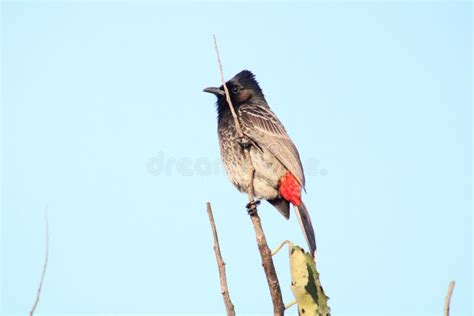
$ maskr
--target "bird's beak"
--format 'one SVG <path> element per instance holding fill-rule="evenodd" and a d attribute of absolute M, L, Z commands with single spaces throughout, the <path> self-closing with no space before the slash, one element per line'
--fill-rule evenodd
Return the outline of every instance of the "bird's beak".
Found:
<path fill-rule="evenodd" d="M 203 90 L 203 92 L 211 93 L 219 97 L 220 96 L 224 96 L 225 94 L 225 92 L 219 88 L 215 87 L 208 87 Z"/>

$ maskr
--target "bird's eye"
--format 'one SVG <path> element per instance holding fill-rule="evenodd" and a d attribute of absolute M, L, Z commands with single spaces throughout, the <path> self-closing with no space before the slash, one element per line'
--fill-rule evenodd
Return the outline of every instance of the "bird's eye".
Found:
<path fill-rule="evenodd" d="M 232 91 L 234 94 L 238 92 L 239 90 L 239 88 L 234 86 L 232 89 Z"/>

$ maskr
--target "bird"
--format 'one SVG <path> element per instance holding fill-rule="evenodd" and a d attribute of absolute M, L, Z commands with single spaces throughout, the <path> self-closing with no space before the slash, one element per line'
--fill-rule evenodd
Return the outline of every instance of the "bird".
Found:
<path fill-rule="evenodd" d="M 232 113 L 226 99 L 224 87 L 208 87 L 202 91 L 213 94 L 217 97 L 217 128 L 221 157 L 227 174 L 230 180 L 239 191 L 247 193 L 250 182 L 252 164 L 255 171 L 253 177 L 253 185 L 256 202 L 247 204 L 249 213 L 256 210 L 256 206 L 264 199 L 274 206 L 286 219 L 290 219 L 290 204 L 294 205 L 297 217 L 310 251 L 314 258 L 316 247 L 315 234 L 309 213 L 301 197 L 301 193 L 305 186 L 305 177 L 299 153 L 283 125 L 268 105 L 262 90 L 253 73 L 248 70 L 243 70 L 226 82 L 231 101 L 240 124 L 243 136 L 239 135 Z M 246 157 L 244 150 L 248 150 L 251 162 Z"/>

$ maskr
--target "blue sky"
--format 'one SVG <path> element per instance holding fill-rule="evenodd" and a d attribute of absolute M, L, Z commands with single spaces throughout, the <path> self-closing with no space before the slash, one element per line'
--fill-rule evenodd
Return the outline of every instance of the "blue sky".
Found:
<path fill-rule="evenodd" d="M 306 170 L 307 190 L 304 200 L 311 213 L 318 240 L 318 267 L 334 315 L 374 315 L 397 314 L 440 315 L 449 279 L 457 280 L 452 302 L 452 315 L 472 315 L 472 5 L 468 2 L 400 2 L 236 3 L 74 2 L 2 2 L 2 128 L 2 260 L 1 310 L 3 315 L 26 314 L 33 301 L 41 269 L 44 247 L 44 209 L 47 204 L 50 224 L 50 261 L 38 314 L 224 313 L 205 202 L 212 201 L 228 275 L 230 291 L 238 313 L 266 314 L 272 310 L 250 220 L 245 212 L 246 196 L 234 190 L 219 165 L 214 97 L 201 92 L 204 87 L 220 84 L 211 35 L 217 35 L 227 78 L 245 68 L 254 71 L 273 110 L 278 114 L 299 149 Z M 294 216 L 287 222 L 265 202 L 259 209 L 271 248 L 286 239 L 305 245 Z M 292 300 L 285 253 L 274 258 L 286 301 Z"/>

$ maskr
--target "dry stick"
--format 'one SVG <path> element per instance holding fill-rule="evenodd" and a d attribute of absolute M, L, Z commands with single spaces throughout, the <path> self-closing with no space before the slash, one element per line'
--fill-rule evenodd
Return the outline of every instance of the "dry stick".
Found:
<path fill-rule="evenodd" d="M 213 36 L 215 49 L 220 73 L 221 81 L 224 88 L 226 99 L 233 117 L 236 129 L 240 137 L 243 137 L 244 135 L 241 128 L 240 123 L 237 116 L 230 98 L 230 95 L 227 87 L 225 83 L 225 81 L 223 69 L 220 57 L 220 55 L 217 43 L 216 37 L 215 35 Z M 253 197 L 252 195 L 252 199 L 253 201 Z"/>
<path fill-rule="evenodd" d="M 273 304 L 274 311 L 274 315 L 284 315 L 285 308 L 278 279 L 271 255 L 271 251 L 268 246 L 264 232 L 262 227 L 260 218 L 257 213 L 256 206 L 255 207 L 255 211 L 251 215 L 251 219 L 255 230 L 258 248 L 261 256 L 262 262 L 270 292 Z M 224 74 L 216 38 L 214 34 L 214 42 L 217 58 L 222 83 L 225 93 L 226 99 L 233 117 L 236 129 L 239 137 L 243 138 L 244 136 L 240 123 L 233 106 L 228 89 L 225 83 Z M 250 167 L 249 176 L 248 195 L 250 204 L 254 204 L 254 191 L 253 182 L 255 170 L 252 163 L 248 149 L 244 150 L 247 161 Z"/>
<path fill-rule="evenodd" d="M 35 301 L 29 314 L 31 316 L 34 314 L 36 308 L 38 303 L 39 303 L 41 293 L 46 272 L 48 262 L 49 252 L 49 227 L 47 213 L 47 207 L 46 205 L 45 212 L 45 224 L 46 230 L 45 234 L 46 238 L 45 257 L 43 268 L 41 275 L 39 286 L 37 290 L 37 293 Z"/>
<path fill-rule="evenodd" d="M 444 316 L 449 316 L 450 312 L 450 303 L 452 295 L 455 286 L 455 282 L 454 280 L 449 283 L 447 294 L 444 301 Z"/>
<path fill-rule="evenodd" d="M 228 316 L 235 316 L 234 306 L 231 300 L 227 285 L 227 282 L 225 268 L 225 263 L 223 260 L 220 249 L 217 232 L 213 215 L 210 202 L 207 202 L 207 211 L 213 235 L 214 242 L 214 246 L 213 246 L 218 266 L 220 281 L 221 291 Z"/>

